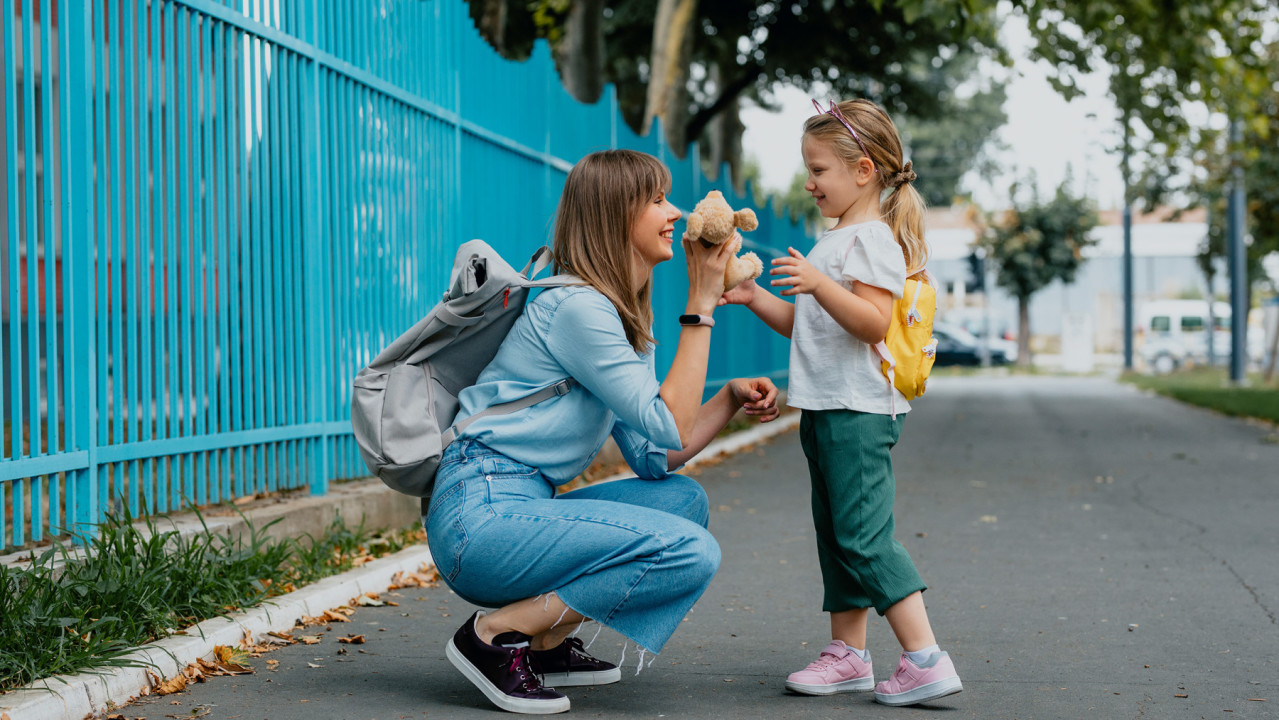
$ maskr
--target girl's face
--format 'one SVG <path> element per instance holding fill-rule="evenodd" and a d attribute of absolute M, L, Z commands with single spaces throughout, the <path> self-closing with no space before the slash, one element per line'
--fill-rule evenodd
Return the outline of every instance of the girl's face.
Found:
<path fill-rule="evenodd" d="M 806 135 L 802 141 L 802 156 L 809 175 L 804 187 L 814 198 L 822 215 L 829 218 L 842 218 L 868 190 L 868 181 L 859 179 L 860 165 L 851 168 L 838 157 L 827 143 Z M 870 160 L 863 158 L 862 164 L 870 166 Z"/>
<path fill-rule="evenodd" d="M 681 212 L 667 200 L 665 193 L 660 192 L 645 205 L 631 228 L 630 239 L 637 265 L 637 269 L 647 273 L 658 264 L 673 258 L 673 240 L 674 224 L 681 216 Z"/>

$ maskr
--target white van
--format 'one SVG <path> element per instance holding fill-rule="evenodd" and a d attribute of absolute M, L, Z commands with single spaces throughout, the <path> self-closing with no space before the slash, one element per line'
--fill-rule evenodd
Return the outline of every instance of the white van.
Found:
<path fill-rule="evenodd" d="M 1209 359 L 1208 344 L 1209 307 L 1207 300 L 1158 300 L 1144 303 L 1139 310 L 1139 322 L 1136 329 L 1139 352 L 1147 367 L 1157 373 L 1169 373 L 1187 364 L 1207 363 Z M 1218 301 L 1212 305 L 1215 327 L 1212 345 L 1217 363 L 1228 363 L 1231 350 L 1231 306 L 1228 302 Z M 1260 358 L 1263 343 L 1259 332 L 1248 332 L 1249 357 L 1255 361 Z"/>

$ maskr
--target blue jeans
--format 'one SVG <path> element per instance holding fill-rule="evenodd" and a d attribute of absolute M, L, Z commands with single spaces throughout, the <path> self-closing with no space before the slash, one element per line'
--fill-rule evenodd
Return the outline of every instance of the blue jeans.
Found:
<path fill-rule="evenodd" d="M 712 579 L 720 562 L 719 545 L 706 529 L 710 511 L 705 491 L 693 479 L 673 474 L 658 480 L 628 479 L 594 485 L 557 496 L 551 483 L 535 468 L 521 464 L 475 441 L 462 439 L 448 446 L 442 459 L 426 524 L 430 549 L 442 578 L 460 597 L 476 605 L 496 608 L 552 591 L 574 611 L 610 627 L 650 651 L 659 652 Z"/>

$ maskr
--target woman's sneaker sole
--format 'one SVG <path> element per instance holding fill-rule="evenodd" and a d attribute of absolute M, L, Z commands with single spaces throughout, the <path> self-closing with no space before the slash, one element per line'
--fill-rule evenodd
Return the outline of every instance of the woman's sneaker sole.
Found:
<path fill-rule="evenodd" d="M 950 677 L 930 684 L 921 686 L 905 692 L 892 695 L 882 694 L 876 691 L 875 700 L 880 703 L 891 706 L 900 706 L 921 703 L 958 693 L 962 691 L 962 683 L 958 677 Z"/>
<path fill-rule="evenodd" d="M 553 700 L 530 700 L 509 697 L 503 693 L 486 678 L 482 672 L 469 662 L 450 639 L 446 646 L 446 656 L 452 664 L 470 680 L 492 702 L 500 708 L 512 712 L 526 714 L 554 714 L 568 711 L 571 703 L 567 697 Z"/>
<path fill-rule="evenodd" d="M 540 676 L 544 685 L 553 688 L 604 685 L 618 682 L 621 678 L 621 668 L 614 668 L 609 670 L 568 672 L 564 673 L 549 673 Z"/>
<path fill-rule="evenodd" d="M 808 695 L 827 695 L 840 693 L 872 690 L 875 685 L 874 677 L 866 677 L 828 684 L 809 684 L 790 681 L 786 681 L 786 687 L 795 692 Z"/>

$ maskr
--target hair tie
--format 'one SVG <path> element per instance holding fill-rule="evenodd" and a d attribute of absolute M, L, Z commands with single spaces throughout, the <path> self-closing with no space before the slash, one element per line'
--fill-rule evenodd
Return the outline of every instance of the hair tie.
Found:
<path fill-rule="evenodd" d="M 889 183 L 889 187 L 896 188 L 902 185 L 911 183 L 917 179 L 917 175 L 913 170 L 913 165 L 912 161 L 907 161 L 900 172 L 894 174 Z"/>

